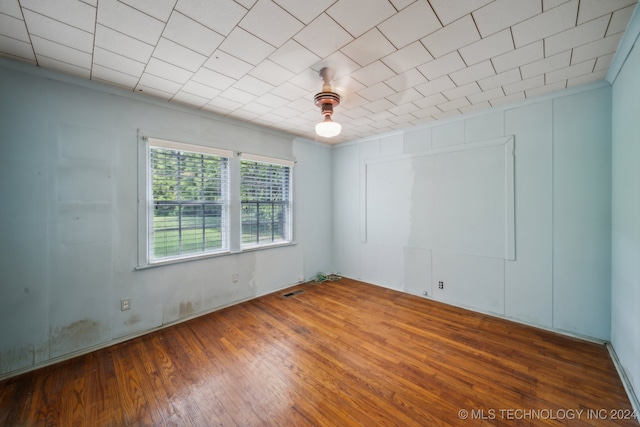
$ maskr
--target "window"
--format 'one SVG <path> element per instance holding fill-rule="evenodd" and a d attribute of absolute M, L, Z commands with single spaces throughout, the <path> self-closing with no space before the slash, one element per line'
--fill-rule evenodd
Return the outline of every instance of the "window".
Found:
<path fill-rule="evenodd" d="M 240 194 L 241 198 L 242 248 L 253 247 L 291 241 L 291 196 L 290 191 L 291 169 L 288 165 L 268 163 L 263 161 L 253 160 L 253 156 L 245 156 L 241 162 Z"/>
<path fill-rule="evenodd" d="M 292 242 L 292 207 L 291 186 L 293 161 L 237 153 L 231 151 L 152 138 L 142 137 L 139 149 L 139 188 L 138 269 L 207 256 L 213 256 L 288 244 Z"/>
<path fill-rule="evenodd" d="M 228 250 L 229 184 L 229 162 L 228 153 L 190 151 L 189 146 L 157 140 L 149 140 L 149 184 L 150 202 L 148 244 L 150 262 L 179 258 L 195 254 L 219 252 Z M 204 150 L 203 146 L 194 149 Z"/>

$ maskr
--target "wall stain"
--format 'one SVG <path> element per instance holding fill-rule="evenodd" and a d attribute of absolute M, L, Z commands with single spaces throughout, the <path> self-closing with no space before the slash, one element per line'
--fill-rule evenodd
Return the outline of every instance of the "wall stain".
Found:
<path fill-rule="evenodd" d="M 188 316 L 194 313 L 194 309 L 191 301 L 188 302 L 184 303 L 180 303 L 179 312 L 179 318 L 183 318 Z"/>
<path fill-rule="evenodd" d="M 86 318 L 61 328 L 57 328 L 51 333 L 50 346 L 53 349 L 66 349 L 65 353 L 86 347 L 87 343 L 95 341 L 99 337 L 101 324 L 92 319 Z"/>
<path fill-rule="evenodd" d="M 137 314 L 135 314 L 131 316 L 130 315 L 129 319 L 124 322 L 126 326 L 127 325 L 133 325 L 139 323 L 141 320 L 140 316 Z"/>

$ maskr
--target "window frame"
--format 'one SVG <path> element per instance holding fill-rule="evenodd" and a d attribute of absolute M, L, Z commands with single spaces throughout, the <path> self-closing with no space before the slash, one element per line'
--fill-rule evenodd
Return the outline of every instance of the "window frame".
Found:
<path fill-rule="evenodd" d="M 160 266 L 197 260 L 262 250 L 273 248 L 296 245 L 294 232 L 295 226 L 294 200 L 293 187 L 295 161 L 285 159 L 245 153 L 200 144 L 187 142 L 178 142 L 177 140 L 152 137 L 139 130 L 138 135 L 138 180 L 137 184 L 138 214 L 137 240 L 138 260 L 134 269 L 139 270 Z M 162 147 L 201 154 L 209 154 L 228 158 L 228 227 L 226 235 L 228 244 L 225 251 L 205 252 L 199 252 L 171 258 L 152 259 L 149 241 L 149 228 L 153 223 L 153 196 L 150 181 L 151 164 L 150 147 L 162 144 Z M 242 217 L 240 195 L 240 171 L 242 159 L 289 166 L 289 204 L 290 208 L 289 231 L 289 239 L 268 244 L 242 247 Z"/>
<path fill-rule="evenodd" d="M 240 157 L 240 172 L 239 187 L 242 188 L 243 182 L 242 175 L 242 161 L 259 163 L 268 165 L 288 168 L 287 173 L 287 189 L 286 200 L 278 201 L 264 201 L 265 204 L 271 204 L 273 212 L 274 205 L 280 205 L 284 207 L 288 213 L 288 217 L 285 222 L 286 228 L 283 229 L 284 239 L 265 243 L 259 243 L 260 237 L 259 220 L 257 219 L 257 234 L 256 243 L 252 244 L 245 244 L 244 240 L 243 221 L 243 213 L 242 208 L 245 203 L 256 203 L 258 208 L 261 202 L 257 201 L 240 200 L 240 246 L 243 251 L 254 250 L 291 244 L 293 243 L 293 220 L 294 216 L 293 207 L 293 168 L 296 162 L 257 155 L 242 153 Z M 272 217 L 271 221 L 272 239 L 274 234 Z"/>

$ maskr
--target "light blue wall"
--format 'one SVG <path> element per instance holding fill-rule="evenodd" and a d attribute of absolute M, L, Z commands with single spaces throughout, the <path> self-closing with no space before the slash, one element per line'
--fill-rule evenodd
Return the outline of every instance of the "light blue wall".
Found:
<path fill-rule="evenodd" d="M 640 18 L 636 12 L 635 21 L 636 31 L 632 40 L 636 42 L 613 85 L 612 103 L 613 185 L 612 202 L 613 206 L 612 225 L 612 322 L 611 342 L 620 361 L 637 395 L 640 390 L 640 76 L 640 51 L 636 39 L 640 25 Z"/>
<path fill-rule="evenodd" d="M 330 271 L 331 227 L 331 151 L 328 147 L 179 106 L 4 60 L 0 65 L 0 219 L 0 375 L 105 344 L 292 284 L 319 271 Z M 224 256 L 137 271 L 137 136 L 138 128 L 152 136 L 270 156 L 297 159 L 299 168 L 294 168 L 294 246 Z M 131 298 L 131 311 L 120 311 L 120 298 Z M 238 273 L 238 283 L 231 283 L 234 273 Z"/>
<path fill-rule="evenodd" d="M 334 151 L 334 265 L 341 274 L 375 283 L 379 285 L 421 295 L 426 291 L 430 298 L 544 327 L 603 340 L 610 338 L 610 246 L 611 120 L 610 87 L 604 83 L 557 94 L 511 107 L 394 134 L 363 140 L 337 147 Z M 439 179 L 457 179 L 470 172 L 469 165 L 455 162 L 443 169 L 423 170 L 427 163 L 415 161 L 425 154 L 444 161 L 442 152 L 472 147 L 492 139 L 511 136 L 515 142 L 515 216 L 515 260 L 496 255 L 495 245 L 480 227 L 474 228 L 467 215 L 464 229 L 449 238 L 455 243 L 444 248 L 429 239 L 430 234 L 416 231 L 430 227 L 419 223 L 434 219 L 451 228 L 446 218 L 462 218 L 461 211 L 469 208 L 468 201 L 425 192 L 422 182 L 432 172 L 440 175 Z M 471 207 L 480 213 L 498 215 L 504 201 L 497 192 L 485 193 L 493 202 L 479 200 Z M 411 228 L 407 239 L 397 238 L 406 234 L 400 219 L 409 216 Z M 484 241 L 473 244 L 463 233 L 470 232 Z M 380 197 L 375 197 L 378 190 L 388 197 L 388 209 Z M 405 182 L 413 191 L 405 191 L 396 186 Z M 388 174 L 386 182 L 379 177 L 386 166 Z M 438 281 L 445 281 L 444 289 L 437 288 Z M 460 185 L 477 185 L 462 179 Z M 498 211 L 492 204 L 496 199 L 500 204 Z M 380 185 L 371 189 L 374 178 Z M 459 250 L 449 249 L 462 242 Z"/>

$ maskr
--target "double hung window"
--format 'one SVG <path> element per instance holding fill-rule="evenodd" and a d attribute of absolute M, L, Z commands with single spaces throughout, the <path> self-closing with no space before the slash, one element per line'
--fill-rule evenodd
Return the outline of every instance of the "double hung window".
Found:
<path fill-rule="evenodd" d="M 245 156 L 241 162 L 240 190 L 241 194 L 242 234 L 242 247 L 252 247 L 290 241 L 291 227 L 291 167 L 287 165 L 270 163 L 265 161 L 253 160 L 253 156 Z"/>
<path fill-rule="evenodd" d="M 146 167 L 144 198 L 146 209 L 142 209 L 141 223 L 146 244 L 140 248 L 140 266 L 151 265 L 205 256 L 234 252 L 284 244 L 292 242 L 292 208 L 291 185 L 293 162 L 245 154 L 240 159 L 231 151 L 144 137 L 144 147 Z"/>

